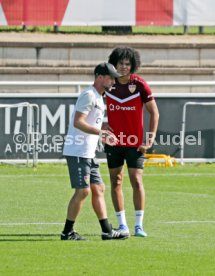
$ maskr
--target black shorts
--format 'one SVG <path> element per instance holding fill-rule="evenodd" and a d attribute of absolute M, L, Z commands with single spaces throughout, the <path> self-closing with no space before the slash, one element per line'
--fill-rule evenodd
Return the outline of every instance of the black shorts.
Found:
<path fill-rule="evenodd" d="M 113 146 L 105 145 L 105 150 L 107 158 L 108 167 L 111 168 L 116 168 L 124 165 L 124 161 L 125 159 L 128 167 L 129 168 L 136 168 L 143 169 L 144 165 L 144 157 L 142 153 L 136 150 L 138 149 L 134 147 L 117 146 Z"/>

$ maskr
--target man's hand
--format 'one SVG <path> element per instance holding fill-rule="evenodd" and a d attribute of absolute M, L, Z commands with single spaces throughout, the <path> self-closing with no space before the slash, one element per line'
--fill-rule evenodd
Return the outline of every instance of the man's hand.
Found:
<path fill-rule="evenodd" d="M 102 141 L 102 142 L 111 146 L 114 146 L 118 144 L 119 140 L 117 138 L 111 131 L 107 130 L 101 130 L 99 134 L 100 138 Z"/>
<path fill-rule="evenodd" d="M 113 130 L 109 125 L 107 122 L 104 122 L 102 126 L 103 131 L 104 130 L 108 130 L 112 132 L 113 132 Z"/>
<path fill-rule="evenodd" d="M 147 150 L 151 148 L 153 146 L 150 144 L 143 144 L 139 146 L 137 150 L 138 151 L 139 151 L 143 154 L 144 154 L 148 151 Z"/>
<path fill-rule="evenodd" d="M 156 133 L 154 132 L 147 132 L 146 142 L 144 145 L 144 143 L 138 147 L 137 151 L 139 151 L 143 154 L 144 154 L 148 151 L 147 150 L 151 148 L 155 140 Z"/>

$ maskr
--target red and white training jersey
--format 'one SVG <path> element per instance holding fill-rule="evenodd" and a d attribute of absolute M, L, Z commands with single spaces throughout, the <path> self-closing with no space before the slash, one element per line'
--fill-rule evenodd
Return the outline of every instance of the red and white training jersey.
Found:
<path fill-rule="evenodd" d="M 137 147 L 142 144 L 143 140 L 143 131 L 144 127 L 143 122 L 143 104 L 148 102 L 154 99 L 150 88 L 145 80 L 134 74 L 132 74 L 128 83 L 126 84 L 120 84 L 117 79 L 115 84 L 110 91 L 106 92 L 106 99 L 107 109 L 108 123 L 119 140 L 118 146 Z"/>

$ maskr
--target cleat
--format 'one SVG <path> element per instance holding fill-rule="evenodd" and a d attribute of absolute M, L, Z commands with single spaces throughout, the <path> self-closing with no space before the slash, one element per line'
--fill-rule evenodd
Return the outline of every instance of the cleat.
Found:
<path fill-rule="evenodd" d="M 76 232 L 72 231 L 74 232 L 70 232 L 67 234 L 61 233 L 61 240 L 85 240 L 87 239 L 81 236 Z"/>
<path fill-rule="evenodd" d="M 117 230 L 121 232 L 121 233 L 128 234 L 126 235 L 130 236 L 130 234 L 128 226 L 126 225 L 121 224 Z"/>
<path fill-rule="evenodd" d="M 126 239 L 130 236 L 129 235 L 128 233 L 125 233 L 118 229 L 116 230 L 112 229 L 110 233 L 106 233 L 102 232 L 101 238 L 103 239 L 101 240 L 105 240 L 120 239 Z"/>
<path fill-rule="evenodd" d="M 147 233 L 144 231 L 142 227 L 137 225 L 136 227 L 135 225 L 135 232 L 134 236 L 141 237 L 147 237 Z"/>

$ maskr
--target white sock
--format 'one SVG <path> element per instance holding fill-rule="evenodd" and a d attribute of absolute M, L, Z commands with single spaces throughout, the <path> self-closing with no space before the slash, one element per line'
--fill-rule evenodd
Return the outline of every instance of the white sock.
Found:
<path fill-rule="evenodd" d="M 116 212 L 116 215 L 119 226 L 122 225 L 122 224 L 127 226 L 127 224 L 125 214 L 125 210 L 122 210 L 124 211 Z"/>
<path fill-rule="evenodd" d="M 144 213 L 144 211 L 142 210 L 136 210 L 135 213 L 135 226 L 137 226 L 137 225 L 141 227 L 142 228 Z"/>

